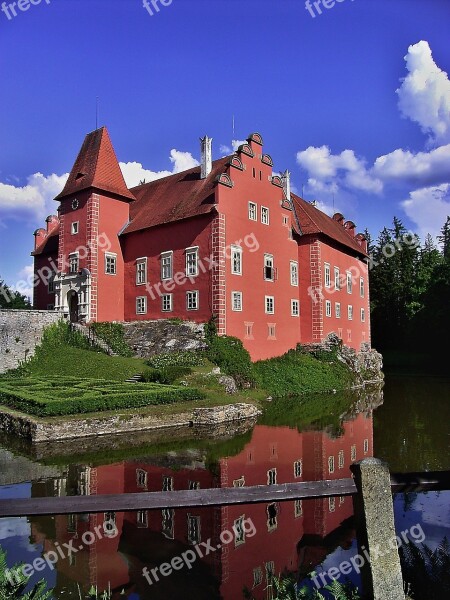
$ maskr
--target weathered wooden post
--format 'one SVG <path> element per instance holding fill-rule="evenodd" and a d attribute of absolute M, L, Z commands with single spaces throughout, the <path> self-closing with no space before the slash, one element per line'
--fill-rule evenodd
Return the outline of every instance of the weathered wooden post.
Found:
<path fill-rule="evenodd" d="M 397 600 L 404 599 L 403 583 L 394 522 L 394 516 L 389 469 L 387 463 L 375 458 L 367 458 L 355 463 L 350 467 L 354 477 L 357 491 L 353 498 L 359 551 L 362 558 L 361 572 L 363 587 L 363 598 L 377 600 Z"/>

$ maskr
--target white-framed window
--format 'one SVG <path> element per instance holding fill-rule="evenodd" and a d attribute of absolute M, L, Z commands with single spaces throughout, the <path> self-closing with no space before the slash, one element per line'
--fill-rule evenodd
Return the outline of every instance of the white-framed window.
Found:
<path fill-rule="evenodd" d="M 341 285 L 340 272 L 339 267 L 334 267 L 334 287 L 336 291 L 339 291 L 341 289 Z"/>
<path fill-rule="evenodd" d="M 257 221 L 257 204 L 253 202 L 249 202 L 248 205 L 248 217 L 250 220 Z"/>
<path fill-rule="evenodd" d="M 71 234 L 74 235 L 79 233 L 79 222 L 77 221 L 71 223 Z"/>
<path fill-rule="evenodd" d="M 105 253 L 105 272 L 106 274 L 115 275 L 117 274 L 117 255 L 112 253 Z"/>
<path fill-rule="evenodd" d="M 326 263 L 324 265 L 324 283 L 326 288 L 330 288 L 331 286 L 331 273 L 330 264 Z"/>
<path fill-rule="evenodd" d="M 171 312 L 173 309 L 173 294 L 163 294 L 161 297 L 161 308 L 162 312 Z"/>
<path fill-rule="evenodd" d="M 55 293 L 54 278 L 55 280 L 55 273 L 53 273 L 49 276 L 48 281 L 48 293 L 51 294 Z"/>
<path fill-rule="evenodd" d="M 349 328 L 347 331 L 347 342 L 351 342 L 352 340 L 352 332 Z"/>
<path fill-rule="evenodd" d="M 242 311 L 242 292 L 234 291 L 232 291 L 231 294 L 232 310 L 235 311 Z"/>
<path fill-rule="evenodd" d="M 348 305 L 348 320 L 352 320 L 353 318 L 353 307 L 352 305 Z"/>
<path fill-rule="evenodd" d="M 292 286 L 298 286 L 299 282 L 298 271 L 298 262 L 296 261 L 290 261 L 290 281 Z"/>
<path fill-rule="evenodd" d="M 363 447 L 364 454 L 367 454 L 369 450 L 369 440 L 364 438 Z"/>
<path fill-rule="evenodd" d="M 79 270 L 79 256 L 78 252 L 73 253 L 69 254 L 69 273 L 74 274 L 78 272 Z"/>
<path fill-rule="evenodd" d="M 165 508 L 167 509 L 162 509 L 162 534 L 168 539 L 174 539 L 174 509 L 169 509 Z"/>
<path fill-rule="evenodd" d="M 340 505 L 344 504 L 345 500 L 345 496 L 340 496 L 339 499 L 339 505 Z"/>
<path fill-rule="evenodd" d="M 142 469 L 136 469 L 136 477 L 137 487 L 143 488 L 147 488 L 148 480 L 148 475 L 146 471 Z"/>
<path fill-rule="evenodd" d="M 138 510 L 137 513 L 137 527 L 140 528 L 147 528 L 148 526 L 148 511 L 146 510 Z"/>
<path fill-rule="evenodd" d="M 147 281 L 147 257 L 143 257 L 136 260 L 136 285 L 142 285 L 146 283 Z"/>
<path fill-rule="evenodd" d="M 275 277 L 274 261 L 273 256 L 274 255 L 269 254 L 265 254 L 264 257 L 264 280 L 269 281 L 274 281 Z"/>
<path fill-rule="evenodd" d="M 67 532 L 72 533 L 76 533 L 77 527 L 77 523 L 78 519 L 76 514 L 69 514 L 67 518 Z"/>
<path fill-rule="evenodd" d="M 136 298 L 136 313 L 139 314 L 146 314 L 147 312 L 147 297 L 143 296 Z"/>
<path fill-rule="evenodd" d="M 263 579 L 263 572 L 261 566 L 259 566 L 253 569 L 253 587 L 256 587 L 262 583 Z"/>
<path fill-rule="evenodd" d="M 345 455 L 344 450 L 340 450 L 338 454 L 338 465 L 339 469 L 342 469 L 344 467 L 345 461 Z"/>
<path fill-rule="evenodd" d="M 198 310 L 199 308 L 199 292 L 197 291 L 190 291 L 186 292 L 186 306 L 187 310 Z"/>
<path fill-rule="evenodd" d="M 172 279 L 173 275 L 173 251 L 169 251 L 161 253 L 161 280 L 167 280 Z M 188 265 L 187 255 L 186 257 L 186 265 Z"/>
<path fill-rule="evenodd" d="M 299 301 L 295 299 L 291 299 L 291 316 L 293 316 L 298 317 L 300 313 L 299 305 Z"/>
<path fill-rule="evenodd" d="M 109 527 L 104 527 L 103 530 L 104 534 L 108 537 L 115 537 L 116 533 L 116 528 L 112 526 L 114 525 L 115 527 L 116 523 L 116 513 L 111 511 L 109 512 L 105 512 L 104 515 L 104 523 L 108 523 Z"/>
<path fill-rule="evenodd" d="M 268 325 L 268 339 L 272 339 L 272 340 L 276 339 L 276 324 L 270 323 Z"/>
<path fill-rule="evenodd" d="M 301 499 L 299 500 L 295 500 L 294 503 L 294 517 L 297 518 L 302 517 L 303 515 L 303 510 L 302 501 Z"/>
<path fill-rule="evenodd" d="M 233 525 L 233 529 L 235 536 L 235 546 L 238 546 L 244 543 L 245 543 L 245 532 L 244 525 L 245 515 L 241 515 L 238 519 L 235 520 Z"/>
<path fill-rule="evenodd" d="M 349 272 L 346 273 L 346 278 L 347 292 L 348 294 L 352 294 L 352 287 L 353 285 L 352 274 Z"/>
<path fill-rule="evenodd" d="M 231 246 L 231 274 L 242 275 L 242 248 L 238 246 Z"/>
<path fill-rule="evenodd" d="M 365 322 L 365 309 L 363 308 L 360 309 L 360 314 L 361 322 Z"/>
<path fill-rule="evenodd" d="M 330 474 L 334 473 L 335 469 L 335 461 L 334 456 L 329 456 L 328 459 L 328 471 Z"/>
<path fill-rule="evenodd" d="M 198 275 L 198 247 L 194 247 L 186 249 L 186 276 L 190 277 L 194 277 Z"/>
<path fill-rule="evenodd" d="M 267 471 L 267 485 L 275 485 L 277 482 L 277 469 L 275 468 L 273 468 Z"/>
<path fill-rule="evenodd" d="M 288 226 L 289 222 L 289 218 L 287 216 L 283 216 L 282 219 L 283 224 L 284 226 Z"/>
<path fill-rule="evenodd" d="M 328 500 L 329 508 L 329 512 L 334 512 L 335 510 L 335 497 L 329 497 Z"/>
<path fill-rule="evenodd" d="M 253 332 L 253 327 L 254 323 L 252 322 L 246 322 L 244 323 L 245 331 L 245 339 L 254 339 Z"/>
<path fill-rule="evenodd" d="M 357 457 L 356 449 L 356 445 L 352 445 L 351 448 L 351 462 L 352 462 L 356 461 L 356 455 Z"/>
<path fill-rule="evenodd" d="M 262 206 L 261 207 L 261 223 L 267 225 L 269 225 L 269 208 Z"/>
<path fill-rule="evenodd" d="M 266 580 L 268 584 L 272 579 L 275 574 L 275 565 L 274 561 L 269 561 L 265 563 L 265 570 Z"/>
<path fill-rule="evenodd" d="M 187 535 L 189 543 L 195 545 L 199 543 L 201 539 L 201 517 L 199 516 L 187 515 L 187 530 L 188 534 Z"/>
<path fill-rule="evenodd" d="M 268 314 L 274 314 L 274 297 L 272 296 L 265 296 L 265 313 Z"/>
<path fill-rule="evenodd" d="M 339 302 L 335 302 L 335 316 L 336 318 L 340 318 L 341 316 L 341 304 Z"/>
<path fill-rule="evenodd" d="M 194 481 L 190 480 L 188 485 L 188 489 L 191 490 L 196 490 L 200 489 L 200 482 L 198 481 Z"/>
<path fill-rule="evenodd" d="M 302 475 L 302 469 L 303 465 L 302 463 L 302 459 L 301 459 L 294 461 L 294 477 L 297 478 L 301 477 Z"/>
<path fill-rule="evenodd" d="M 331 302 L 330 300 L 326 300 L 325 306 L 326 312 L 326 317 L 331 317 L 332 315 L 332 311 Z"/>
<path fill-rule="evenodd" d="M 274 530 L 277 528 L 278 524 L 277 519 L 278 511 L 277 504 L 275 503 L 271 503 L 269 504 L 268 504 L 266 509 L 267 515 L 267 528 L 269 532 Z"/>
<path fill-rule="evenodd" d="M 363 299 L 365 295 L 365 285 L 364 278 L 362 277 L 360 277 L 360 295 Z"/>
<path fill-rule="evenodd" d="M 163 476 L 162 491 L 173 491 L 174 487 L 174 478 L 171 476 Z"/>

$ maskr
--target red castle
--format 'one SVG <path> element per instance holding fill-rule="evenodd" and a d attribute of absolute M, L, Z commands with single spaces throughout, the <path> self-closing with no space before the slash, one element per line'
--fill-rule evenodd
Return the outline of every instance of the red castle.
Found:
<path fill-rule="evenodd" d="M 58 214 L 47 217 L 47 228 L 35 231 L 34 261 L 36 280 L 34 303 L 36 309 L 55 309 L 75 322 L 151 320 L 173 317 L 202 323 L 216 317 L 218 335 L 234 336 L 242 340 L 254 360 L 278 356 L 300 343 L 319 343 L 333 331 L 349 346 L 359 350 L 364 343 L 370 343 L 369 290 L 366 240 L 363 234 L 356 234 L 355 224 L 337 213 L 331 218 L 310 203 L 291 192 L 289 172 L 274 175 L 272 158 L 264 152 L 261 134 L 255 133 L 231 155 L 212 162 L 211 137 L 201 139 L 201 166 L 128 189 L 107 130 L 103 127 L 87 135 L 64 188 L 55 200 L 60 202 Z"/>

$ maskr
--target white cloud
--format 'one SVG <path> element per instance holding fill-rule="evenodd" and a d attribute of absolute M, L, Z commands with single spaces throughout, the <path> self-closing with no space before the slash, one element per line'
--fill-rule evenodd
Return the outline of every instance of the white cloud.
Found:
<path fill-rule="evenodd" d="M 339 154 L 333 155 L 329 147 L 325 146 L 317 147 L 310 146 L 305 150 L 297 153 L 297 163 L 308 172 L 309 178 L 309 182 L 320 192 L 320 184 L 329 189 L 333 184 L 370 193 L 380 194 L 383 188 L 383 184 L 381 180 L 372 174 L 370 170 L 366 170 L 366 160 L 357 158 L 353 150 L 344 150 Z"/>
<path fill-rule="evenodd" d="M 227 156 L 228 155 L 233 153 L 231 152 L 236 152 L 241 145 L 247 143 L 247 140 L 232 140 L 231 145 L 231 147 L 227 145 L 221 145 L 220 147 L 220 151 L 221 155 Z"/>
<path fill-rule="evenodd" d="M 38 172 L 28 177 L 26 185 L 22 186 L 16 186 L 0 182 L 0 208 L 4 216 L 12 216 L 26 213 L 31 217 L 41 219 L 56 211 L 57 205 L 52 199 L 62 190 L 69 174 L 59 176 L 55 174 L 45 176 Z"/>
<path fill-rule="evenodd" d="M 442 183 L 450 180 L 450 144 L 435 149 L 429 152 L 422 152 L 414 153 L 400 149 L 395 150 L 389 154 L 377 158 L 372 171 L 384 182 L 393 181 L 401 181 L 420 186 L 434 185 Z"/>
<path fill-rule="evenodd" d="M 402 207 L 408 216 L 417 226 L 417 231 L 423 240 L 429 232 L 434 238 L 438 235 L 447 218 L 450 213 L 450 184 L 446 183 L 439 186 L 435 186 L 423 188 L 410 192 L 409 198 L 401 203 Z"/>
<path fill-rule="evenodd" d="M 147 183 L 170 175 L 184 171 L 199 165 L 199 162 L 188 152 L 184 152 L 172 149 L 169 156 L 170 161 L 173 165 L 172 171 L 165 170 L 157 172 L 144 168 L 142 164 L 137 162 L 119 163 L 128 188 L 136 187 L 144 179 Z"/>
<path fill-rule="evenodd" d="M 425 134 L 429 135 L 431 141 L 450 142 L 450 83 L 447 73 L 441 70 L 434 61 L 428 42 L 421 41 L 408 47 L 408 53 L 405 57 L 406 67 L 409 73 L 402 81 L 401 87 L 397 89 L 399 109 L 404 117 L 418 123 Z"/>

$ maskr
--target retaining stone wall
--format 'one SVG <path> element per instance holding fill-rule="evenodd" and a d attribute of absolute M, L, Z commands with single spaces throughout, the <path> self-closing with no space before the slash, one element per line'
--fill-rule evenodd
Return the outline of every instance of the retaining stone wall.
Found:
<path fill-rule="evenodd" d="M 17 368 L 21 362 L 33 356 L 37 345 L 41 343 L 44 328 L 53 323 L 55 323 L 61 318 L 60 314 L 53 311 L 21 310 L 0 310 L 0 373 L 4 373 L 8 370 Z"/>

